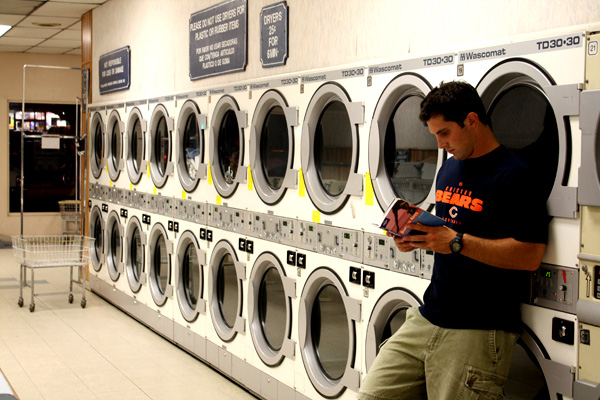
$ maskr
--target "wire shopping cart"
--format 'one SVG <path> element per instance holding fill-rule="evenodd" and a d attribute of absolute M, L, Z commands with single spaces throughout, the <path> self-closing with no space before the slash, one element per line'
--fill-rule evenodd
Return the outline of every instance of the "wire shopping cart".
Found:
<path fill-rule="evenodd" d="M 65 234 L 81 235 L 81 225 L 80 200 L 62 200 L 58 201 L 59 207 L 60 212 L 62 220 L 62 233 Z"/>
<path fill-rule="evenodd" d="M 34 296 L 62 294 L 68 293 L 69 304 L 73 302 L 73 283 L 82 284 L 82 294 L 81 307 L 85 308 L 86 304 L 85 293 L 85 279 L 83 273 L 84 267 L 88 264 L 91 250 L 93 246 L 94 238 L 77 235 L 38 235 L 34 236 L 12 236 L 13 252 L 15 257 L 20 263 L 20 296 L 18 300 L 18 306 L 23 307 L 23 287 L 31 287 L 31 301 L 29 307 L 30 313 L 35 310 Z M 40 268 L 54 268 L 57 267 L 70 267 L 69 291 L 38 294 L 34 294 L 34 270 Z M 31 278 L 30 285 L 27 281 L 27 269 L 31 269 Z M 77 278 L 73 279 L 73 268 L 77 268 Z"/>

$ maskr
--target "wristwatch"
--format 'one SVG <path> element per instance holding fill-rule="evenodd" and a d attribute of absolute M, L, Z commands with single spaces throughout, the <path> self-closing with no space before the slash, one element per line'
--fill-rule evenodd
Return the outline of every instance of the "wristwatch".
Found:
<path fill-rule="evenodd" d="M 450 249 L 453 254 L 458 254 L 462 251 L 463 247 L 463 243 L 462 240 L 463 234 L 462 232 L 458 232 L 455 237 L 451 240 L 450 245 Z"/>

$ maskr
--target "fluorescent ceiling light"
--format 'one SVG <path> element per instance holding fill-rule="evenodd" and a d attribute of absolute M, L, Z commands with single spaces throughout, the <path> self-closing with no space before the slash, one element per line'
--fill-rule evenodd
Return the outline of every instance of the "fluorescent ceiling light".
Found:
<path fill-rule="evenodd" d="M 10 28 L 11 30 L 11 26 L 7 25 L 0 25 L 0 36 L 3 36 Z"/>

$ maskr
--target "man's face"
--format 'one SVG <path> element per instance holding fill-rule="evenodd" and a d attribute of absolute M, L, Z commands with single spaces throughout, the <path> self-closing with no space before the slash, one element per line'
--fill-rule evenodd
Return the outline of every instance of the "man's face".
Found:
<path fill-rule="evenodd" d="M 469 118 L 465 118 L 465 126 L 461 127 L 455 122 L 445 120 L 444 116 L 437 115 L 430 118 L 427 122 L 428 130 L 437 138 L 438 148 L 445 150 L 459 160 L 470 158 L 474 150 L 473 135 L 468 122 Z"/>

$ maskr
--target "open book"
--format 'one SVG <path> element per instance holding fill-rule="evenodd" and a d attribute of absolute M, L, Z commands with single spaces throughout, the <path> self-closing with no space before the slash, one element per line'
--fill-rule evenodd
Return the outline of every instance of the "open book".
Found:
<path fill-rule="evenodd" d="M 423 232 L 413 229 L 413 224 L 420 223 L 429 226 L 441 226 L 445 224 L 444 220 L 400 198 L 396 198 L 387 209 L 379 226 L 380 228 L 397 236 L 405 236 L 409 234 L 419 234 Z"/>

